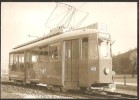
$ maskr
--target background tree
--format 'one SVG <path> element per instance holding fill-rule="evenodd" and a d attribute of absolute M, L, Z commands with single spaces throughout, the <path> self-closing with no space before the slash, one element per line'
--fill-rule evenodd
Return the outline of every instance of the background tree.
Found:
<path fill-rule="evenodd" d="M 130 50 L 127 52 L 116 55 L 112 57 L 113 59 L 112 63 L 113 67 L 113 70 L 118 74 L 132 74 L 133 78 L 136 73 L 137 67 L 137 48 L 136 48 L 132 50 Z"/>
<path fill-rule="evenodd" d="M 131 73 L 133 78 L 136 73 L 137 67 L 137 52 L 132 52 L 129 57 L 130 64 L 130 68 L 131 70 L 130 75 Z"/>

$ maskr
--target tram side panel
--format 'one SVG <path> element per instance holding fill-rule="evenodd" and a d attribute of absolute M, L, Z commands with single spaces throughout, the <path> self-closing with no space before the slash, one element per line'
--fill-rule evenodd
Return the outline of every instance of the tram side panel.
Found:
<path fill-rule="evenodd" d="M 88 78 L 89 76 L 89 86 L 103 86 L 107 85 L 112 82 L 112 60 L 110 54 L 110 41 L 108 39 L 104 39 L 100 40 L 101 38 L 102 37 L 98 37 L 96 33 L 96 36 L 90 35 L 89 38 L 90 38 L 89 41 L 89 67 L 88 69 L 89 73 Z"/>
<path fill-rule="evenodd" d="M 24 60 L 25 56 L 24 58 L 24 52 L 17 52 L 15 53 L 10 53 L 9 58 L 9 79 L 11 80 L 20 81 L 24 81 L 25 79 L 25 71 L 24 73 L 25 69 Z"/>
<path fill-rule="evenodd" d="M 46 80 L 48 85 L 62 85 L 62 67 L 61 52 L 61 43 L 59 42 L 55 43 L 53 43 L 49 45 L 49 62 L 48 66 L 46 70 L 47 76 L 46 74 L 47 79 L 48 80 Z"/>
<path fill-rule="evenodd" d="M 98 63 L 99 65 L 98 61 L 99 62 L 97 46 L 97 34 L 93 34 L 89 35 L 85 37 L 84 36 L 81 40 L 81 55 L 79 73 L 79 86 L 82 87 L 91 87 L 92 84 L 98 82 L 99 78 L 99 67 Z"/>
<path fill-rule="evenodd" d="M 46 78 L 47 76 L 46 80 L 47 78 L 46 82 L 47 84 L 52 85 L 62 85 L 62 81 L 61 76 L 62 72 L 61 65 L 61 61 L 51 61 L 50 60 L 49 65 L 46 70 L 46 75 L 47 73 Z"/>
<path fill-rule="evenodd" d="M 39 49 L 40 49 L 39 52 L 39 64 L 38 68 L 39 66 L 40 79 L 40 83 L 45 83 L 43 84 L 47 83 L 47 73 L 48 75 L 47 71 L 49 63 L 49 46 L 47 45 L 42 45 L 44 46 L 40 46 Z"/>
<path fill-rule="evenodd" d="M 87 87 L 88 81 L 88 46 L 89 48 L 88 43 L 88 36 L 81 38 L 80 43 L 80 48 L 81 46 L 80 50 L 80 54 L 79 69 L 79 86 L 82 87 Z"/>
<path fill-rule="evenodd" d="M 97 34 L 93 34 L 89 36 L 89 51 L 87 52 L 89 52 L 88 67 L 88 74 L 89 72 L 88 77 L 88 87 L 91 87 L 91 85 L 99 82 L 99 74 L 100 76 L 99 69 L 100 71 L 99 64 L 98 50 L 97 43 Z"/>
<path fill-rule="evenodd" d="M 108 40 L 104 40 L 100 42 L 99 43 L 99 47 L 98 45 L 99 51 L 99 59 L 100 57 L 99 64 L 100 69 L 99 72 L 100 74 L 99 79 L 100 83 L 112 83 L 112 58 L 110 50 L 110 42 Z"/>
<path fill-rule="evenodd" d="M 44 83 L 43 84 L 47 83 L 47 76 L 48 72 L 47 74 L 48 64 L 50 63 L 46 62 L 41 62 L 40 66 L 41 64 L 40 69 L 40 75 L 41 79 L 40 77 L 40 83 Z"/>
<path fill-rule="evenodd" d="M 38 48 L 33 48 L 35 49 L 31 49 L 27 52 L 26 59 L 26 76 L 27 82 L 36 83 L 38 83 L 40 79 L 39 78 L 38 76 L 39 72 L 39 68 L 38 57 L 39 53 L 38 52 Z"/>
<path fill-rule="evenodd" d="M 47 77 L 46 78 L 47 73 L 46 75 L 46 70 L 48 66 L 48 50 L 47 46 L 42 46 L 44 47 L 39 47 L 38 50 L 40 52 L 36 52 L 31 49 L 26 52 L 26 81 L 30 83 L 30 82 L 37 83 L 46 83 Z"/>

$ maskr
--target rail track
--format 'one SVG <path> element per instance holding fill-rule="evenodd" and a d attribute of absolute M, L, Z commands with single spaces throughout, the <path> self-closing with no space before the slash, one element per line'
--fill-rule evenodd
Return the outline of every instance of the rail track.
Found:
<path fill-rule="evenodd" d="M 47 92 L 52 93 L 58 95 L 66 96 L 67 95 L 72 97 L 73 96 L 78 96 L 83 97 L 89 99 L 137 99 L 137 96 L 126 94 L 125 94 L 114 92 L 104 91 L 106 92 L 102 91 L 96 91 L 98 92 L 94 91 L 81 91 L 83 92 L 79 91 L 81 92 L 77 91 L 69 91 L 65 93 L 64 93 L 60 91 L 55 91 L 51 90 L 51 91 L 47 89 L 47 87 L 39 85 L 29 85 L 31 84 L 24 85 L 20 84 L 16 84 L 12 82 L 6 81 L 1 81 L 1 83 L 2 85 L 11 86 L 19 87 L 20 89 L 24 88 L 27 89 L 31 89 L 38 90 L 45 94 L 45 93 L 49 93 Z"/>

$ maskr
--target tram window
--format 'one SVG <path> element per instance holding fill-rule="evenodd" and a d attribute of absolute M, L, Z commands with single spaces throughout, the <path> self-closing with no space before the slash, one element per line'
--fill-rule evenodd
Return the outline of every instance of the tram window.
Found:
<path fill-rule="evenodd" d="M 59 59 L 60 53 L 60 44 L 58 43 L 54 43 L 56 44 L 51 44 L 50 47 L 50 52 L 48 53 L 50 53 L 49 57 L 51 58 L 49 59 Z"/>
<path fill-rule="evenodd" d="M 88 38 L 86 37 L 87 38 L 83 38 L 82 41 L 82 57 L 83 59 L 87 59 L 88 57 Z"/>
<path fill-rule="evenodd" d="M 36 63 L 38 61 L 39 53 L 39 48 L 35 48 L 33 49 L 32 50 L 32 55 L 31 59 L 33 63 Z"/>
<path fill-rule="evenodd" d="M 19 63 L 24 63 L 24 54 L 19 54 Z"/>
<path fill-rule="evenodd" d="M 32 62 L 37 62 L 38 58 L 38 55 L 32 55 Z"/>
<path fill-rule="evenodd" d="M 102 57 L 109 58 L 110 58 L 111 55 L 110 50 L 110 42 L 107 40 L 103 40 L 103 42 L 100 38 L 99 40 L 99 46 L 100 52 L 102 56 Z"/>
<path fill-rule="evenodd" d="M 18 61 L 18 55 L 17 54 L 13 54 L 13 64 L 11 70 L 12 71 L 17 71 L 17 66 L 16 68 Z"/>
<path fill-rule="evenodd" d="M 13 65 L 13 54 L 10 54 L 10 65 Z"/>
<path fill-rule="evenodd" d="M 18 54 L 14 54 L 14 64 L 17 64 L 18 62 Z"/>
<path fill-rule="evenodd" d="M 41 48 L 40 46 L 40 51 L 39 60 L 43 62 L 47 62 L 48 60 L 48 46 L 42 46 Z"/>
<path fill-rule="evenodd" d="M 24 71 L 24 54 L 20 53 L 22 54 L 19 54 L 19 68 L 20 66 L 19 70 L 21 71 Z"/>

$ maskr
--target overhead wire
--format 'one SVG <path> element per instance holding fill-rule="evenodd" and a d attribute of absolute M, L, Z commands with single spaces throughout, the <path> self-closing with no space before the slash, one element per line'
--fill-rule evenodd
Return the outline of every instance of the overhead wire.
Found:
<path fill-rule="evenodd" d="M 55 20 L 61 16 L 66 12 L 69 10 L 67 10 L 63 12 L 55 17 L 48 22 L 50 22 L 54 20 Z"/>
<path fill-rule="evenodd" d="M 54 12 L 58 6 L 58 5 L 57 3 L 54 9 L 48 18 L 45 24 L 47 25 L 48 23 L 48 21 Z"/>
<path fill-rule="evenodd" d="M 86 2 L 85 2 L 80 6 L 78 8 L 78 13 L 79 11 L 87 14 L 86 15 L 86 16 L 81 19 L 82 20 L 78 22 L 75 26 L 75 28 L 79 27 L 87 17 L 89 14 L 90 13 L 79 10 L 80 8 L 84 6 Z"/>
<path fill-rule="evenodd" d="M 68 24 L 67 25 L 66 27 L 69 26 L 69 24 L 75 11 L 75 8 L 72 13 L 71 11 L 71 13 L 68 19 L 67 20 L 64 25 Z"/>
<path fill-rule="evenodd" d="M 72 12 L 71 10 L 71 13 L 68 18 L 66 22 L 64 24 L 67 28 L 68 27 L 74 15 L 76 8 L 73 6 L 63 3 L 60 2 L 60 4 L 68 6 L 69 11 L 70 9 L 73 10 Z M 73 8 L 74 9 L 72 9 L 72 8 Z M 68 15 L 68 14 L 67 13 L 67 15 Z M 65 17 L 64 18 L 65 20 Z M 67 25 L 68 26 L 66 26 L 66 25 Z"/>
<path fill-rule="evenodd" d="M 68 8 L 67 12 L 63 18 L 62 20 L 61 18 L 61 20 L 58 24 L 57 26 L 61 25 L 59 24 L 62 23 L 65 19 L 68 14 L 69 14 L 69 10 Z"/>
<path fill-rule="evenodd" d="M 73 6 L 60 2 L 58 2 L 52 12 L 48 18 L 46 22 L 47 27 L 48 25 L 47 24 L 52 21 L 55 20 L 64 14 L 66 15 L 59 21 L 59 22 L 56 26 L 62 25 L 62 23 L 65 19 L 65 21 L 63 25 L 66 27 L 69 27 L 71 23 L 71 26 L 75 28 L 80 26 L 86 18 L 87 17 L 89 13 L 87 12 L 83 12 L 87 14 L 86 15 L 86 16 L 83 17 L 79 22 L 75 23 L 75 18 L 76 20 L 75 13 L 77 13 L 81 10 L 78 10 L 85 5 L 85 2 L 81 5 L 78 7 L 78 9 Z M 52 15 L 55 11 L 59 5 L 60 4 L 64 5 L 68 7 L 68 10 L 65 11 L 54 18 L 50 20 L 50 19 Z M 82 12 L 84 11 L 80 11 Z"/>
<path fill-rule="evenodd" d="M 75 8 L 74 11 L 72 13 L 68 22 L 68 27 L 72 19 L 75 12 Z"/>
<path fill-rule="evenodd" d="M 85 16 L 80 20 L 82 21 L 79 21 L 76 25 L 76 27 L 79 27 L 87 17 L 89 14 L 87 11 L 86 16 Z"/>

